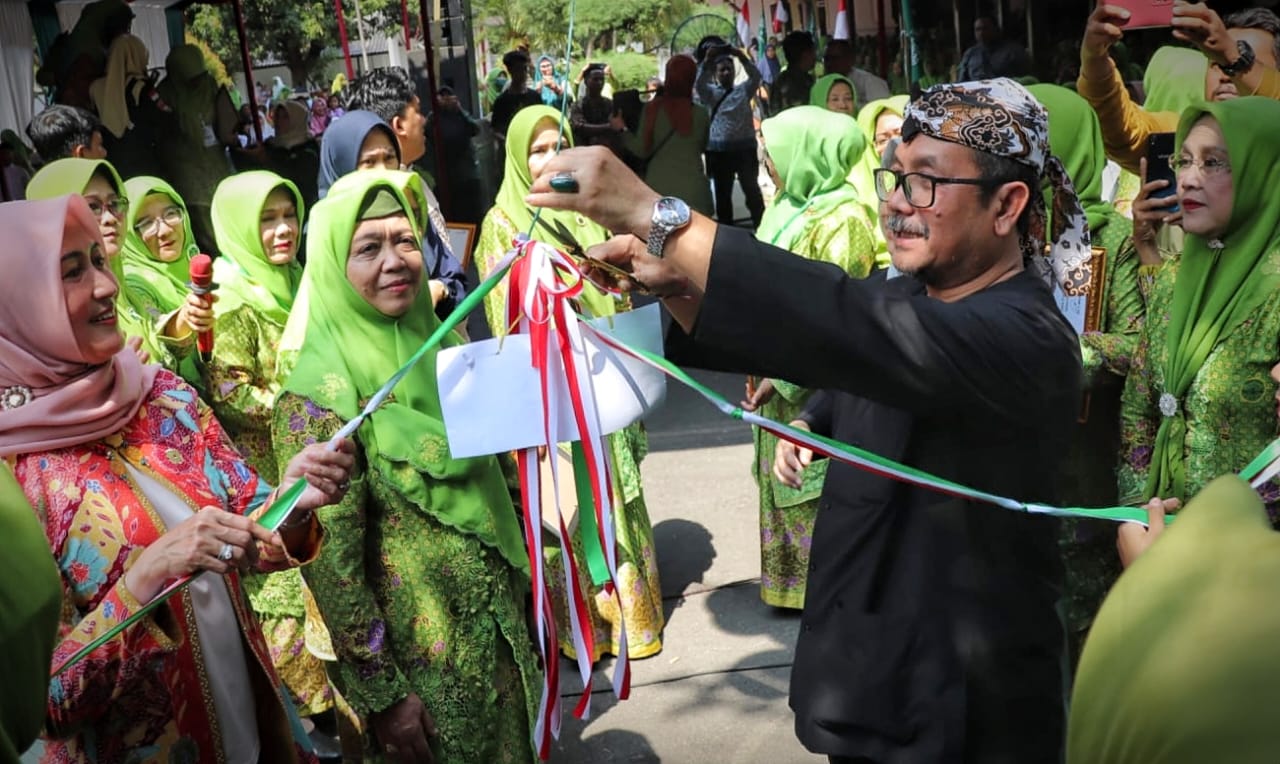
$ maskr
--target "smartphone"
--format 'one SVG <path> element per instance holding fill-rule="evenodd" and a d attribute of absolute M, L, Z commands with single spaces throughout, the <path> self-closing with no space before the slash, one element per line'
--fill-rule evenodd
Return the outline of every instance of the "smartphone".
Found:
<path fill-rule="evenodd" d="M 1157 180 L 1168 180 L 1168 186 L 1154 193 L 1152 197 L 1159 198 L 1175 197 L 1177 189 L 1176 185 L 1177 181 L 1176 174 L 1171 166 L 1175 145 L 1175 133 L 1154 133 L 1148 137 L 1146 160 L 1147 164 L 1147 175 L 1146 179 L 1148 183 Z M 1179 208 L 1175 198 L 1169 207 L 1171 212 L 1177 212 Z"/>
<path fill-rule="evenodd" d="M 1173 0 L 1108 0 L 1108 4 L 1126 9 L 1131 13 L 1129 20 L 1122 26 L 1126 29 L 1138 29 L 1171 27 L 1173 20 Z"/>

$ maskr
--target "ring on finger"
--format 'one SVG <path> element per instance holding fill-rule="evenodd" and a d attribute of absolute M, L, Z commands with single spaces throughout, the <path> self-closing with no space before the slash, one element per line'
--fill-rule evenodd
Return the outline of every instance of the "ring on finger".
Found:
<path fill-rule="evenodd" d="M 554 174 L 549 182 L 553 190 L 562 193 L 576 193 L 580 190 L 579 185 L 571 172 L 562 172 Z"/>
<path fill-rule="evenodd" d="M 217 556 L 217 559 L 224 562 L 230 561 L 233 558 L 234 548 L 230 543 L 224 543 Z"/>

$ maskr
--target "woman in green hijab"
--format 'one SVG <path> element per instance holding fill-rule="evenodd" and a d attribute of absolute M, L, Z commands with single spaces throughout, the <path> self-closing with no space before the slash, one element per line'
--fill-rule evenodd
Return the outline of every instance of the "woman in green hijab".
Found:
<path fill-rule="evenodd" d="M 1178 195 L 1186 238 L 1182 256 L 1163 264 L 1148 301 L 1147 318 L 1122 398 L 1122 445 L 1119 484 L 1120 501 L 1141 502 L 1155 496 L 1185 500 L 1219 475 L 1240 470 L 1276 436 L 1275 406 L 1268 375 L 1280 352 L 1280 207 L 1272 191 L 1280 185 L 1280 145 L 1273 140 L 1272 126 L 1280 123 L 1280 102 L 1257 96 L 1189 107 L 1182 116 L 1177 135 Z M 1274 522 L 1278 492 L 1273 483 L 1263 492 Z"/>
<path fill-rule="evenodd" d="M 615 480 L 615 494 L 621 499 L 615 513 L 616 520 L 619 590 L 612 598 L 584 577 L 583 590 L 589 592 L 590 622 L 581 626 L 597 634 L 593 661 L 618 652 L 621 634 L 618 613 L 621 606 L 630 658 L 643 658 L 660 652 L 664 618 L 652 530 L 641 484 L 640 464 L 647 452 L 647 438 L 639 422 L 608 436 Z M 584 250 L 609 238 L 606 230 L 577 213 L 544 209 L 534 226 L 532 210 L 523 203 L 533 180 L 560 146 L 560 113 L 547 106 L 524 107 L 510 123 L 507 135 L 505 175 L 494 206 L 485 217 L 475 254 L 479 274 L 483 279 L 512 247 L 515 237 L 523 232 L 566 251 L 577 245 Z M 563 564 L 559 544 L 549 540 L 544 544 L 547 579 L 552 585 L 562 652 L 575 658 L 563 588 Z M 587 312 L 600 317 L 631 309 L 629 298 L 616 299 L 588 284 L 579 300 Z M 505 317 L 506 286 L 503 282 L 486 297 L 485 305 L 490 329 L 496 337 L 508 333 Z M 575 552 L 584 550 L 581 524 L 574 532 Z M 571 131 L 565 123 L 562 146 L 572 147 Z M 580 571 L 588 571 L 584 556 L 577 562 Z"/>
<path fill-rule="evenodd" d="M 1139 261 L 1132 240 L 1132 223 L 1103 200 L 1103 176 L 1106 160 L 1100 125 L 1092 107 L 1079 95 L 1061 86 L 1042 84 L 1027 88 L 1048 111 L 1051 148 L 1064 164 L 1088 219 L 1093 248 L 1104 252 L 1104 277 L 1098 328 L 1080 337 L 1089 401 L 1085 422 L 1074 432 L 1071 455 L 1063 467 L 1062 500 L 1068 506 L 1112 506 L 1117 502 L 1114 459 L 1119 450 L 1119 398 L 1138 342 L 1146 309 L 1139 287 Z M 1093 617 L 1120 570 L 1115 555 L 1114 525 L 1107 521 L 1063 520 L 1061 546 L 1067 570 L 1065 603 L 1069 647 L 1074 665 Z"/>
<path fill-rule="evenodd" d="M 117 313 L 122 334 L 147 356 L 147 360 L 176 372 L 180 362 L 190 355 L 191 343 L 162 340 L 144 303 L 128 288 L 124 275 L 122 245 L 126 238 L 128 215 L 130 207 L 125 185 L 112 165 L 106 161 L 77 158 L 66 158 L 49 163 L 33 177 L 27 189 L 28 199 L 43 199 L 72 194 L 83 195 L 98 218 L 104 250 L 118 284 Z"/>
<path fill-rule="evenodd" d="M 864 153 L 851 172 L 849 178 L 860 198 L 878 211 L 878 198 L 875 188 L 874 171 L 881 167 L 884 152 L 893 139 L 900 138 L 904 114 L 909 98 L 905 96 L 894 96 L 870 102 L 859 111 L 857 121 L 866 139 Z M 877 224 L 875 231 L 877 246 L 877 264 L 881 267 L 887 267 L 890 261 L 887 245 L 883 233 Z"/>
<path fill-rule="evenodd" d="M 358 457 L 344 502 L 318 513 L 328 535 L 321 553 L 303 572 L 331 635 L 338 659 L 329 676 L 374 736 L 366 744 L 366 761 L 422 761 L 433 755 L 437 764 L 532 762 L 531 721 L 541 685 L 523 604 L 530 584 L 521 527 L 496 456 L 457 460 L 449 456 L 436 379 L 436 357 L 433 351 L 419 362 L 355 434 Z M 294 444 L 330 439 L 439 326 L 425 283 L 420 228 L 406 193 L 406 173 L 372 170 L 342 177 L 311 213 L 304 283 L 309 292 L 304 343 L 272 416 L 276 453 L 287 454 Z"/>
<path fill-rule="evenodd" d="M 818 79 L 810 89 L 810 105 L 854 117 L 857 115 L 856 94 L 852 81 L 840 74 L 829 74 Z"/>
<path fill-rule="evenodd" d="M 251 171 L 229 177 L 219 185 L 213 196 L 212 219 L 221 257 L 215 261 L 214 273 L 219 299 L 215 306 L 217 341 L 212 359 L 204 368 L 206 399 L 231 439 L 257 472 L 274 483 L 279 476 L 271 436 L 272 411 L 281 381 L 277 373 L 278 346 L 303 272 L 296 259 L 304 210 L 299 190 L 289 181 L 268 171 Z M 245 579 L 245 587 L 270 646 L 276 669 L 302 715 L 309 716 L 328 710 L 334 704 L 323 664 L 305 648 L 305 607 L 301 572 L 297 568 Z"/>
<path fill-rule="evenodd" d="M 833 263 L 854 278 L 866 278 L 875 267 L 874 214 L 864 205 L 848 180 L 849 169 L 863 156 L 865 136 L 850 117 L 815 106 L 799 106 L 761 123 L 765 147 L 765 164 L 779 192 L 765 213 L 756 235 L 761 241 L 782 247 L 808 259 Z M 752 469 L 759 488 L 761 540 L 761 595 L 764 602 L 776 607 L 799 609 L 803 606 L 813 525 L 826 468 L 826 460 L 815 461 L 804 473 L 804 486 L 797 491 L 773 476 L 772 466 L 778 441 L 777 437 L 754 427 L 755 456 Z M 749 379 L 746 403 L 761 415 L 788 423 L 796 418 L 812 392 L 780 379 L 763 379 L 757 388 Z"/>

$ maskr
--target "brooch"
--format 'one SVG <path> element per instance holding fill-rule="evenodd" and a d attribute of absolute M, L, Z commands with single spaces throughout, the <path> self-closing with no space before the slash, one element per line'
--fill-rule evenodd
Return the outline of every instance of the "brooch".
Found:
<path fill-rule="evenodd" d="M 4 389 L 2 394 L 0 394 L 0 409 L 7 410 L 13 410 L 21 407 L 32 401 L 33 397 L 31 389 L 25 386 L 19 385 L 15 385 Z"/>
<path fill-rule="evenodd" d="M 1166 417 L 1172 417 L 1176 415 L 1178 411 L 1178 402 L 1176 397 L 1171 394 L 1166 392 L 1161 395 L 1158 401 L 1158 406 L 1162 415 Z"/>

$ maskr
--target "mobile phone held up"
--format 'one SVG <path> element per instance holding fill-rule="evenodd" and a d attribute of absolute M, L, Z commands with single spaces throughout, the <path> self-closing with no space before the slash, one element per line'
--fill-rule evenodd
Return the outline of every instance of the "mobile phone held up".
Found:
<path fill-rule="evenodd" d="M 1152 28 L 1171 27 L 1173 22 L 1173 0 L 1108 0 L 1108 4 L 1126 9 L 1130 14 L 1129 20 L 1123 25 L 1124 29 L 1129 30 Z"/>
<path fill-rule="evenodd" d="M 1168 208 L 1172 213 L 1180 210 L 1175 197 L 1177 178 L 1171 164 L 1175 146 L 1175 133 L 1156 133 L 1149 136 L 1146 155 L 1147 165 L 1147 174 L 1146 181 L 1166 180 L 1169 184 L 1151 195 L 1155 198 L 1170 198 L 1170 204 Z"/>

